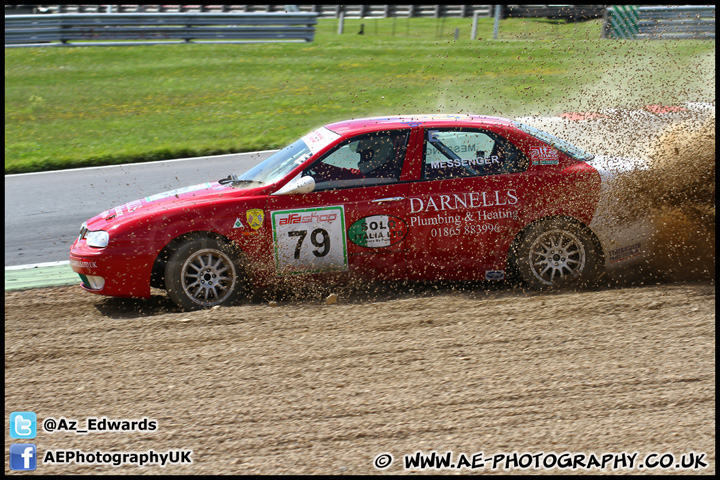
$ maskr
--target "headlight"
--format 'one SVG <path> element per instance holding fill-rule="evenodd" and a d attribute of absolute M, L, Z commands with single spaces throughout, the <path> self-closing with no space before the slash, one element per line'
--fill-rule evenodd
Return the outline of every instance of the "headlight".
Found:
<path fill-rule="evenodd" d="M 89 231 L 85 234 L 85 238 L 88 246 L 93 247 L 99 248 L 103 248 L 107 246 L 109 241 L 109 236 L 108 232 L 104 231 Z"/>

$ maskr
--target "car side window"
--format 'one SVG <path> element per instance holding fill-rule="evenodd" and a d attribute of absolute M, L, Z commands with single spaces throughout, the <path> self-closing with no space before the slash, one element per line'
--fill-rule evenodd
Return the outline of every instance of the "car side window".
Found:
<path fill-rule="evenodd" d="M 425 139 L 423 170 L 423 180 L 433 180 L 513 173 L 526 170 L 528 164 L 527 159 L 521 151 L 506 139 L 493 132 L 470 129 L 427 129 Z"/>
<path fill-rule="evenodd" d="M 348 188 L 358 186 L 379 185 L 397 182 L 401 174 L 409 137 L 410 130 L 392 130 L 390 131 L 381 131 L 354 137 L 344 142 L 320 159 L 315 162 L 303 172 L 303 176 L 309 175 L 314 178 L 316 185 L 315 190 L 329 190 L 339 188 Z"/>

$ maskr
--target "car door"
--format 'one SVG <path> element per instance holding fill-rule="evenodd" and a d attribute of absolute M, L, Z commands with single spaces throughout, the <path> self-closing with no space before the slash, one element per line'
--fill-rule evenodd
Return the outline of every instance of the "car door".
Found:
<path fill-rule="evenodd" d="M 519 175 L 527 169 L 527 159 L 521 150 L 497 132 L 476 128 L 425 128 L 424 133 L 424 145 L 421 180 L 410 185 L 408 208 L 408 243 L 407 260 L 410 279 L 438 278 L 453 279 L 504 279 L 505 254 L 515 232 L 520 210 L 524 203 Z"/>
<path fill-rule="evenodd" d="M 351 274 L 365 278 L 380 279 L 404 278 L 406 272 L 404 242 L 407 232 L 405 219 L 408 183 L 400 181 L 411 130 L 401 129 L 375 132 L 352 137 L 339 144 L 303 171 L 301 175 L 314 177 L 315 186 L 311 193 L 270 196 L 268 202 L 272 228 L 276 271 L 277 275 L 320 274 Z"/>

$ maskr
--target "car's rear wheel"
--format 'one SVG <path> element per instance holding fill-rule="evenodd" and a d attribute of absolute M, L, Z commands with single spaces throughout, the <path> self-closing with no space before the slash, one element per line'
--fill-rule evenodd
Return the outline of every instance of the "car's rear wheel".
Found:
<path fill-rule="evenodd" d="M 193 310 L 212 307 L 218 305 L 232 305 L 247 293 L 246 276 L 242 268 L 239 256 L 232 245 L 215 238 L 201 237 L 188 240 L 179 247 L 169 258 L 165 270 L 166 287 L 168 295 L 177 305 L 186 310 Z"/>
<path fill-rule="evenodd" d="M 553 218 L 538 222 L 528 227 L 511 253 L 511 262 L 516 274 L 523 283 L 534 289 L 544 289 L 559 286 L 589 284 L 597 278 L 601 264 L 601 255 L 591 233 L 576 222 L 560 218 Z"/>

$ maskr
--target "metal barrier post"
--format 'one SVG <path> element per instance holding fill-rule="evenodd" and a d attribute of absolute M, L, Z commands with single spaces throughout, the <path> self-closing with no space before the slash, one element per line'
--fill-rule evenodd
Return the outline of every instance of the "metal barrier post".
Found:
<path fill-rule="evenodd" d="M 473 13 L 473 20 L 471 34 L 471 40 L 475 40 L 477 37 L 477 27 L 479 12 L 478 13 L 477 11 Z"/>
<path fill-rule="evenodd" d="M 501 5 L 495 5 L 494 20 L 493 35 L 493 39 L 497 39 L 498 37 L 499 27 L 500 11 Z"/>

